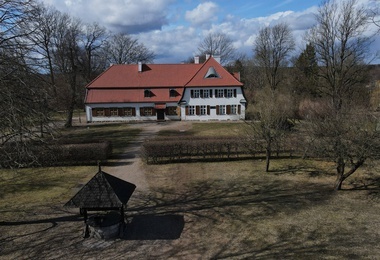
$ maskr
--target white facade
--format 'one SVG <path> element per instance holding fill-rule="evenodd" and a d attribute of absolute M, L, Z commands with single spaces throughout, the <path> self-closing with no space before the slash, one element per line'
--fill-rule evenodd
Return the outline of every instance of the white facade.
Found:
<path fill-rule="evenodd" d="M 169 115 L 163 111 L 164 118 L 159 120 L 158 115 L 158 109 L 154 109 L 154 103 L 103 103 L 101 104 L 88 104 L 85 106 L 86 114 L 86 118 L 87 122 L 105 122 L 128 121 L 143 121 L 172 120 L 179 120 L 182 118 L 178 115 Z M 112 114 L 106 115 L 104 112 L 104 115 L 94 115 L 94 110 L 99 109 L 103 110 L 108 109 L 114 109 L 112 108 L 118 109 L 118 113 L 120 111 L 119 109 L 129 108 L 133 108 L 135 113 L 132 115 L 128 115 L 124 114 L 120 115 L 119 113 L 116 115 Z M 143 115 L 142 111 L 145 108 L 152 108 L 152 113 L 150 116 L 149 114 Z M 166 103 L 166 107 L 176 107 L 179 112 L 178 103 Z"/>
<path fill-rule="evenodd" d="M 182 100 L 180 101 L 181 113 L 181 120 L 191 121 L 192 120 L 202 121 L 217 120 L 245 120 L 245 115 L 246 101 L 241 88 L 239 87 L 216 87 L 210 88 L 200 87 L 198 88 L 186 88 Z M 207 94 L 203 94 L 207 91 L 211 91 Z M 219 92 L 220 96 L 217 96 Z"/>

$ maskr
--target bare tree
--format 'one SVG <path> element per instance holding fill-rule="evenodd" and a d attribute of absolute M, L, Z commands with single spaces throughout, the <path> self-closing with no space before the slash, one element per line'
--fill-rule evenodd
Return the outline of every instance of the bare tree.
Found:
<path fill-rule="evenodd" d="M 251 140 L 252 146 L 260 146 L 265 150 L 266 158 L 266 172 L 269 172 L 270 162 L 274 148 L 275 147 L 280 147 L 293 124 L 287 119 L 292 118 L 293 111 L 291 99 L 288 95 L 280 94 L 277 92 L 273 92 L 270 88 L 265 88 L 256 92 L 255 99 L 256 100 L 252 106 L 254 111 L 253 112 L 255 116 L 252 121 L 245 121 L 250 127 L 247 136 Z"/>
<path fill-rule="evenodd" d="M 68 95 L 63 98 L 66 100 L 66 112 L 67 110 L 65 127 L 71 127 L 73 115 L 77 100 L 77 94 L 79 82 L 78 81 L 78 77 L 80 73 L 80 64 L 79 60 L 80 52 L 79 40 L 80 42 L 82 23 L 78 20 L 72 18 L 66 14 L 61 14 L 58 20 L 58 28 L 55 33 L 54 42 L 54 63 L 65 82 L 68 86 Z"/>
<path fill-rule="evenodd" d="M 34 32 L 28 35 L 28 39 L 32 46 L 30 51 L 36 54 L 32 55 L 36 65 L 40 71 L 48 72 L 49 76 L 49 83 L 51 87 L 52 96 L 56 99 L 58 98 L 57 90 L 56 77 L 56 72 L 53 59 L 53 53 L 55 49 L 53 43 L 56 32 L 58 28 L 58 21 L 61 14 L 56 10 L 52 8 L 47 8 L 41 4 L 36 7 L 35 14 L 30 22 L 24 26 L 24 31 L 31 30 Z"/>
<path fill-rule="evenodd" d="M 107 34 L 105 28 L 96 23 L 91 24 L 85 24 L 83 31 L 83 36 L 81 40 L 81 53 L 80 62 L 81 60 L 82 73 L 87 83 L 94 79 L 98 75 L 105 69 L 106 65 L 106 58 L 102 54 L 107 38 Z"/>
<path fill-rule="evenodd" d="M 335 186 L 336 191 L 340 189 L 344 180 L 355 172 L 369 158 L 375 156 L 378 150 L 374 149 L 378 134 L 375 130 L 373 119 L 365 105 L 369 103 L 364 86 L 365 86 L 366 70 L 365 61 L 371 39 L 365 36 L 368 20 L 365 9 L 358 6 L 356 0 L 348 0 L 346 1 L 327 1 L 320 7 L 317 16 L 317 25 L 311 29 L 308 39 L 315 49 L 319 65 L 318 73 L 319 81 L 318 86 L 323 98 L 329 101 L 322 115 L 310 116 L 312 128 L 311 134 L 312 144 L 318 152 L 323 150 L 325 155 L 336 163 L 337 180 Z M 350 169 L 346 172 L 348 165 Z"/>
<path fill-rule="evenodd" d="M 220 58 L 221 64 L 225 65 L 235 59 L 235 54 L 236 50 L 234 46 L 233 47 L 233 42 L 231 38 L 229 38 L 226 34 L 222 33 L 209 33 L 203 40 L 199 45 L 198 48 L 199 55 L 204 56 L 208 54 L 211 55 L 215 55 L 220 56 Z"/>
<path fill-rule="evenodd" d="M 133 63 L 142 62 L 148 63 L 153 61 L 155 54 L 151 51 L 141 43 L 139 43 L 137 39 L 133 39 L 130 35 L 119 33 L 111 36 L 107 41 L 104 50 L 109 62 L 115 64 L 129 64 Z"/>
<path fill-rule="evenodd" d="M 3 49 L 8 48 L 12 48 L 16 45 L 14 40 L 24 36 L 31 31 L 22 31 L 21 29 L 22 25 L 27 24 L 30 20 L 31 15 L 34 10 L 34 0 L 2 0 L 0 3 L 0 47 Z"/>
<path fill-rule="evenodd" d="M 260 30 L 254 44 L 254 58 L 256 65 L 261 71 L 261 73 L 267 85 L 273 90 L 277 89 L 284 79 L 284 72 L 283 68 L 287 67 L 289 59 L 289 57 L 295 46 L 294 40 L 291 32 L 287 24 L 279 24 L 272 27 L 266 27 Z"/>
<path fill-rule="evenodd" d="M 288 63 L 288 58 L 291 52 L 294 48 L 294 41 L 290 30 L 286 24 L 280 24 L 273 27 L 268 27 L 261 29 L 255 41 L 254 49 L 254 59 L 251 74 L 254 74 L 253 80 L 257 86 L 262 86 L 255 96 L 255 101 L 253 105 L 254 109 L 254 113 L 257 117 L 258 122 L 249 122 L 252 130 L 248 135 L 255 139 L 261 140 L 265 144 L 264 148 L 266 152 L 266 171 L 268 172 L 273 147 L 281 142 L 282 138 L 287 132 L 289 126 L 288 119 L 291 118 L 293 109 L 290 109 L 292 103 L 289 95 L 286 95 L 279 90 L 279 86 L 284 80 L 284 71 Z"/>
<path fill-rule="evenodd" d="M 30 147 L 31 142 L 43 143 L 43 135 L 49 126 L 49 119 L 47 111 L 45 88 L 38 73 L 34 70 L 30 60 L 30 47 L 26 37 L 34 33 L 32 28 L 26 29 L 25 25 L 30 23 L 35 12 L 35 7 L 33 1 L 29 1 L 7 0 L 9 1 L 0 1 L 0 99 L 0 117 L 2 121 L 0 125 L 0 133 L 1 165 L 25 166 L 28 163 L 36 159 Z"/>

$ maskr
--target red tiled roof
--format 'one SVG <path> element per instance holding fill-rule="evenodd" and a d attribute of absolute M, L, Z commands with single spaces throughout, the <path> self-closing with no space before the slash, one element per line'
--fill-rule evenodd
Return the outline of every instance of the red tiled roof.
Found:
<path fill-rule="evenodd" d="M 242 86 L 243 84 L 239 81 L 219 64 L 215 59 L 211 57 L 211 58 L 206 61 L 202 66 L 200 69 L 194 76 L 186 85 L 186 87 L 191 87 L 208 86 L 210 87 L 215 86 Z M 204 78 L 207 73 L 210 67 L 214 68 L 219 77 L 215 78 Z"/>
<path fill-rule="evenodd" d="M 183 87 L 196 72 L 198 71 L 202 64 L 143 64 L 143 72 L 138 72 L 138 64 L 132 65 L 113 65 L 104 72 L 87 86 L 87 88 L 142 88 L 165 87 Z"/>
<path fill-rule="evenodd" d="M 224 86 L 242 86 L 243 84 L 221 66 L 214 58 L 210 57 L 205 63 L 201 64 L 143 64 L 142 68 L 142 72 L 138 72 L 138 65 L 113 65 L 87 85 L 87 94 L 85 103 L 116 103 L 139 102 L 179 102 L 185 87 L 201 87 Z M 216 78 L 204 78 L 211 66 L 220 77 Z M 150 89 L 154 95 L 148 98 L 144 97 L 144 89 Z M 170 91 L 173 87 L 179 94 L 175 97 L 170 97 Z"/>
<path fill-rule="evenodd" d="M 144 97 L 144 90 L 132 88 L 128 89 L 107 89 L 92 89 L 88 90 L 86 98 L 86 103 L 123 103 L 134 102 L 138 103 L 143 102 L 178 102 L 183 94 L 183 88 L 175 88 L 178 94 L 176 97 L 170 97 L 169 88 L 163 88 L 151 89 L 152 97 Z"/>

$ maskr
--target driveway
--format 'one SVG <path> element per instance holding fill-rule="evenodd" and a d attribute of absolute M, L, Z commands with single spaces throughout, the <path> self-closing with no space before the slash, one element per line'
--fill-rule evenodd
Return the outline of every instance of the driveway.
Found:
<path fill-rule="evenodd" d="M 125 149 L 124 155 L 121 159 L 109 166 L 102 167 L 102 170 L 119 178 L 132 183 L 136 185 L 136 192 L 142 192 L 144 193 L 149 191 L 149 185 L 146 179 L 145 172 L 141 156 L 141 148 L 143 143 L 146 139 L 154 137 L 158 132 L 162 130 L 185 131 L 189 130 L 192 126 L 191 122 L 173 121 L 166 122 L 162 122 L 142 123 L 131 124 L 131 127 L 136 128 L 142 129 L 142 130 L 136 139 L 128 145 Z"/>

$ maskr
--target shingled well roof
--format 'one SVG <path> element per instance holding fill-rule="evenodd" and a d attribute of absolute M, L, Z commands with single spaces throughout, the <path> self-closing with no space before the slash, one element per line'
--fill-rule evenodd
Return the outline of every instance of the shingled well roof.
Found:
<path fill-rule="evenodd" d="M 75 194 L 73 198 L 68 201 L 65 206 L 69 207 L 73 207 L 89 209 L 110 208 L 120 208 L 127 203 L 134 191 L 136 187 L 134 184 L 128 182 L 113 176 L 100 170 L 96 175 Z"/>

